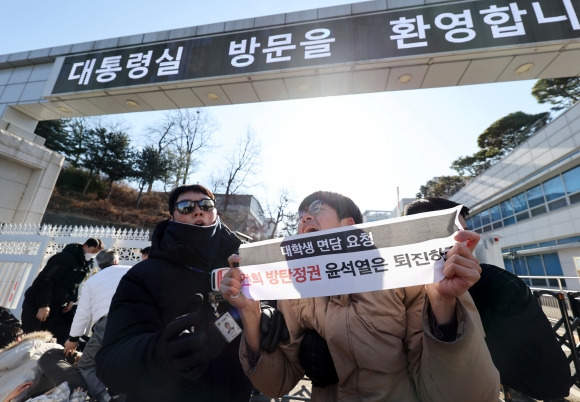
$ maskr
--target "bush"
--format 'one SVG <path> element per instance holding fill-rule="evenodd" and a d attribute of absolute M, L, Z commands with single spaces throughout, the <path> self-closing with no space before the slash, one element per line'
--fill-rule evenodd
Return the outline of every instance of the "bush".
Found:
<path fill-rule="evenodd" d="M 113 187 L 111 195 L 109 199 L 112 203 L 119 206 L 123 206 L 129 208 L 134 208 L 136 204 L 137 200 L 138 192 L 134 189 L 130 187 L 126 184 L 121 184 L 113 183 Z"/>
<path fill-rule="evenodd" d="M 152 211 L 156 211 L 162 213 L 166 213 L 167 211 L 168 199 L 168 195 L 161 193 L 153 193 L 151 194 L 143 194 L 140 202 L 139 209 L 146 209 Z"/>

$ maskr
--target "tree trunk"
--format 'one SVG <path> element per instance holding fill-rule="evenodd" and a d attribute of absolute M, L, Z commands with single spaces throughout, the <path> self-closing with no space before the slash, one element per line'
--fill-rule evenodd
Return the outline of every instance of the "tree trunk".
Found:
<path fill-rule="evenodd" d="M 142 200 L 142 196 L 144 187 L 143 185 L 140 185 L 138 197 L 136 205 L 136 208 L 139 208 L 141 200 Z"/>
<path fill-rule="evenodd" d="M 113 180 L 110 180 L 109 183 L 109 189 L 107 197 L 104 199 L 109 200 L 112 193 Z"/>
<path fill-rule="evenodd" d="M 89 178 L 88 178 L 82 193 L 83 197 L 85 195 L 88 189 L 90 183 L 92 179 L 92 175 L 89 175 Z"/>

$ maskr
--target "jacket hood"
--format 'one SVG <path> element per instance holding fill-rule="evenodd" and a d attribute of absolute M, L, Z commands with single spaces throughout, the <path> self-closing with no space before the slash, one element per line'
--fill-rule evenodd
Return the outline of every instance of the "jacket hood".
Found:
<path fill-rule="evenodd" d="M 0 353 L 13 348 L 20 344 L 22 342 L 28 340 L 41 340 L 45 342 L 56 343 L 56 339 L 52 333 L 47 331 L 37 331 L 35 332 L 27 333 L 22 336 L 21 340 L 16 340 L 12 342 L 5 347 L 0 349 Z"/>
<path fill-rule="evenodd" d="M 68 244 L 63 248 L 62 252 L 65 253 L 72 255 L 72 256 L 80 261 L 82 265 L 86 264 L 87 262 L 84 257 L 83 249 L 83 245 L 79 243 L 71 243 L 73 244 Z"/>
<path fill-rule="evenodd" d="M 188 266 L 194 261 L 200 264 L 197 268 L 209 271 L 217 267 L 220 256 L 220 250 L 236 251 L 241 243 L 221 221 L 218 217 L 214 225 L 203 227 L 166 220 L 158 224 L 153 232 L 150 258 L 163 258 L 176 264 Z"/>

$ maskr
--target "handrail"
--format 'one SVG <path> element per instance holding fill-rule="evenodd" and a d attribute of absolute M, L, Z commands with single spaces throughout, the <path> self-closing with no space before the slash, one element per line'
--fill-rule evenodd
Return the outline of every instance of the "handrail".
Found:
<path fill-rule="evenodd" d="M 558 283 L 558 290 L 565 293 L 572 292 L 580 290 L 580 277 L 576 276 L 530 276 L 518 275 L 519 278 L 526 279 L 539 279 L 556 280 Z M 574 290 L 564 289 L 568 286 L 562 286 L 562 280 L 573 280 L 578 281 L 578 288 Z M 530 286 L 531 291 L 536 291 L 546 290 L 553 291 L 556 289 L 552 287 L 536 287 Z"/>

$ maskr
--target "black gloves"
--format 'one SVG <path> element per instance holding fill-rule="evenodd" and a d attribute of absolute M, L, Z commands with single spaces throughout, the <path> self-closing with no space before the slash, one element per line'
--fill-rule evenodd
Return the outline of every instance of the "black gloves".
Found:
<path fill-rule="evenodd" d="M 260 349 L 268 353 L 272 353 L 276 348 L 280 340 L 289 340 L 289 333 L 282 313 L 273 307 L 263 304 L 261 306 L 260 330 L 261 334 Z"/>
<path fill-rule="evenodd" d="M 190 305 L 194 312 L 178 317 L 167 325 L 163 331 L 157 343 L 157 360 L 166 368 L 177 373 L 180 377 L 191 380 L 199 379 L 205 372 L 209 366 L 210 354 L 207 345 L 207 337 L 205 332 L 197 331 L 196 333 L 194 326 L 197 320 L 197 311 L 203 302 L 203 298 L 200 294 L 201 301 L 196 301 Z"/>
<path fill-rule="evenodd" d="M 324 387 L 338 382 L 338 378 L 331 355 L 326 342 L 315 330 L 307 330 L 301 344 L 299 355 L 300 362 L 304 369 L 307 375 L 312 381 L 313 386 L 320 387 Z M 261 336 L 260 349 L 268 353 L 273 353 L 281 340 L 285 341 L 289 339 L 289 333 L 282 313 L 273 307 L 263 304 L 261 306 L 262 313 L 260 320 L 260 330 Z"/>

